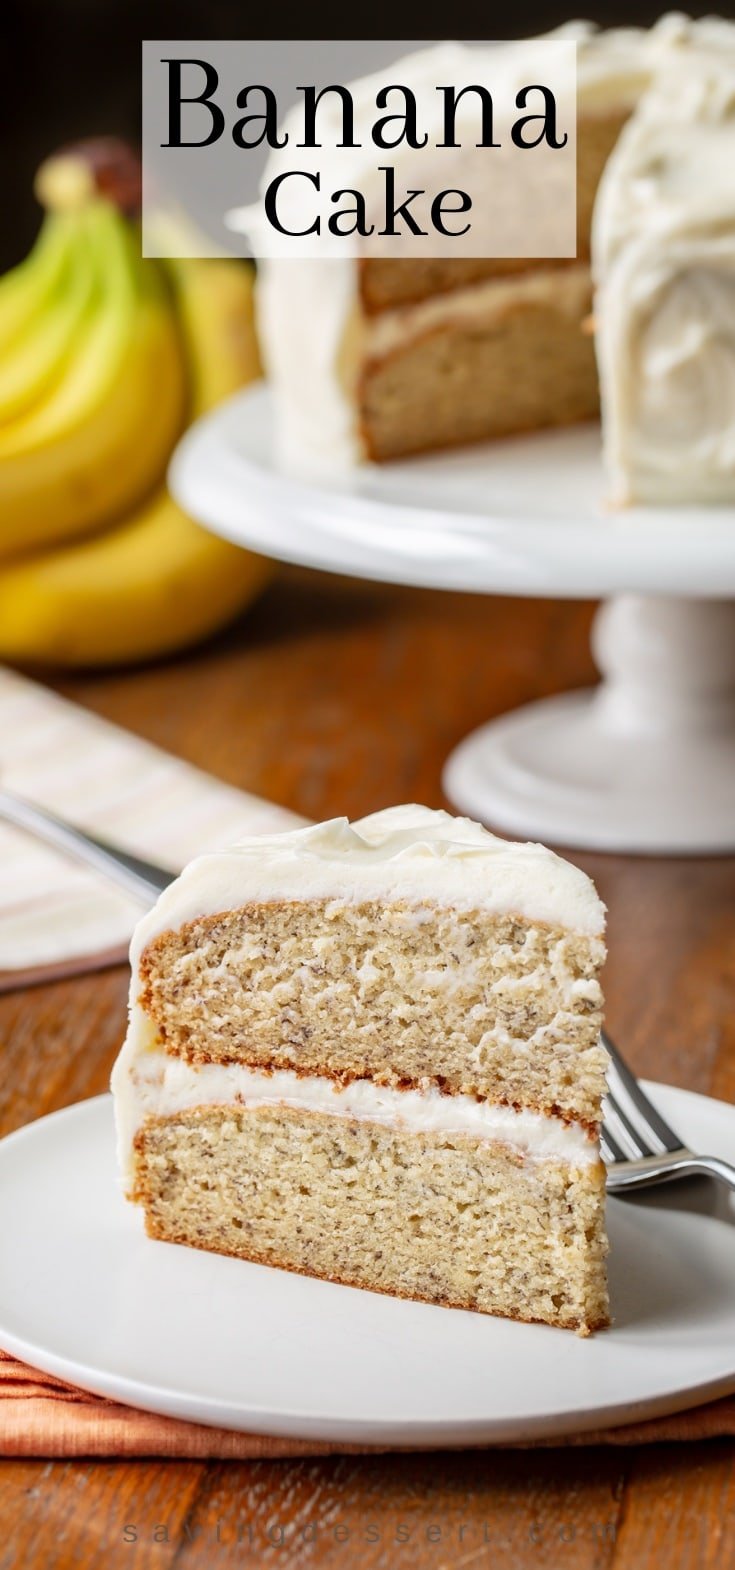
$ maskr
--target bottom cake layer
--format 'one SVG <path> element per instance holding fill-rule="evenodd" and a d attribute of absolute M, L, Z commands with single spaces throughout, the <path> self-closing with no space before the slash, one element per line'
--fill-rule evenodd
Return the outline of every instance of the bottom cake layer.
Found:
<path fill-rule="evenodd" d="M 577 1165 L 555 1158 L 531 1159 L 506 1144 L 444 1132 L 410 1132 L 395 1126 L 281 1106 L 241 1107 L 207 1106 L 163 1117 L 149 1116 L 135 1134 L 132 1197 L 144 1205 L 149 1235 L 376 1291 L 571 1328 L 585 1334 L 608 1323 L 604 1217 L 605 1169 L 596 1160 Z"/>

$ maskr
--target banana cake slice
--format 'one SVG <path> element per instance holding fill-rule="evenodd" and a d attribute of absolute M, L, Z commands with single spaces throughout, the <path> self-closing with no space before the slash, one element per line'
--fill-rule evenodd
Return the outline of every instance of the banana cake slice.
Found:
<path fill-rule="evenodd" d="M 113 1076 L 120 1157 L 128 1197 L 143 1206 L 149 1236 L 390 1294 L 589 1331 L 607 1324 L 605 1177 L 597 1143 L 607 1062 L 600 1041 L 604 908 L 587 876 L 542 846 L 504 842 L 469 820 L 406 805 L 351 823 L 343 818 L 281 834 L 253 837 L 192 863 L 140 923 L 133 940 L 130 1024 Z"/>

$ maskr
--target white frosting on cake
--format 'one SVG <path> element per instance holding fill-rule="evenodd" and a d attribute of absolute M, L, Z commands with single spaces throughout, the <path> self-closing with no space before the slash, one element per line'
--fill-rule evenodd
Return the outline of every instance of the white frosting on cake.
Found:
<path fill-rule="evenodd" d="M 687 52 L 701 41 L 717 43 L 725 31 L 731 31 L 731 24 L 716 17 L 693 19 L 680 12 L 671 12 L 661 16 L 650 28 L 629 27 L 601 30 L 588 21 L 571 21 L 547 35 L 552 38 L 572 38 L 577 40 L 577 68 L 578 112 L 580 116 L 633 107 L 665 64 L 678 54 Z"/>
<path fill-rule="evenodd" d="M 362 455 L 356 425 L 356 409 L 341 376 L 340 363 L 346 326 L 357 310 L 355 265 L 349 258 L 265 258 L 258 262 L 256 297 L 258 336 L 267 376 L 274 394 L 276 457 L 283 468 L 307 475 L 339 473 L 353 465 Z"/>
<path fill-rule="evenodd" d="M 257 293 L 259 332 L 266 370 L 275 392 L 277 450 L 281 464 L 302 473 L 339 473 L 363 457 L 351 386 L 345 370 L 343 349 L 346 335 L 360 318 L 355 261 L 350 257 L 316 257 L 299 260 L 288 258 L 263 259 L 259 264 Z M 579 116 L 630 110 L 664 63 L 699 39 L 717 40 L 729 25 L 710 18 L 694 22 L 679 13 L 663 16 L 652 29 L 627 28 L 598 31 L 591 22 L 572 22 L 547 35 L 551 38 L 577 42 L 577 93 Z M 419 92 L 423 83 L 458 79 L 468 71 L 474 80 L 497 83 L 501 68 L 517 72 L 524 41 L 472 47 L 447 42 L 416 53 L 396 63 L 395 72 L 399 80 Z M 375 89 L 383 81 L 384 72 L 351 84 L 358 128 L 374 101 Z M 364 175 L 364 150 L 350 153 L 350 183 L 359 187 Z M 252 231 L 252 211 L 229 215 L 232 227 Z M 268 163 L 263 183 L 274 178 L 285 155 L 274 151 Z M 477 291 L 474 309 L 481 315 L 487 311 L 487 295 Z M 413 329 L 410 316 L 401 320 L 409 337 Z M 339 184 L 347 183 L 344 164 Z"/>
<path fill-rule="evenodd" d="M 694 49 L 663 73 L 625 129 L 603 177 L 594 223 L 594 267 L 598 290 L 596 312 L 603 409 L 604 453 L 614 501 L 733 503 L 735 495 L 735 26 L 712 21 Z"/>
<path fill-rule="evenodd" d="M 242 1102 L 248 1105 L 281 1104 L 398 1124 L 417 1131 L 439 1130 L 505 1140 L 531 1155 L 596 1160 L 596 1148 L 582 1128 L 545 1115 L 482 1103 L 466 1095 L 446 1095 L 434 1089 L 404 1091 L 381 1087 L 364 1080 L 336 1089 L 330 1079 L 280 1070 L 270 1073 L 237 1065 L 190 1065 L 162 1051 L 155 1028 L 138 1001 L 140 954 L 154 936 L 199 917 L 232 910 L 252 901 L 314 899 L 333 901 L 336 914 L 343 903 L 366 900 L 396 900 L 416 908 L 416 921 L 424 920 L 427 906 L 440 905 L 517 915 L 595 937 L 603 934 L 605 909 L 585 873 L 540 845 L 505 842 L 473 821 L 411 804 L 378 812 L 351 825 L 344 817 L 283 833 L 248 837 L 229 850 L 204 856 L 191 863 L 138 924 L 131 946 L 130 1020 L 126 1039 L 112 1077 L 121 1165 L 129 1174 L 134 1133 L 147 1115 L 169 1115 L 193 1106 Z"/>
<path fill-rule="evenodd" d="M 446 1094 L 436 1089 L 394 1089 L 364 1079 L 341 1085 L 324 1076 L 299 1074 L 292 1070 L 267 1071 L 238 1064 L 189 1064 L 150 1044 L 150 1029 L 142 1018 L 137 1049 L 115 1068 L 113 1087 L 115 1092 L 119 1158 L 125 1181 L 132 1176 L 133 1140 L 138 1129 L 148 1116 L 169 1117 L 200 1107 L 219 1106 L 245 1107 L 286 1106 L 303 1111 L 381 1123 L 415 1134 L 440 1133 L 459 1135 L 508 1144 L 528 1158 L 562 1160 L 578 1166 L 599 1160 L 599 1145 L 579 1123 L 567 1123 L 557 1117 L 477 1100 L 465 1094 Z"/>
<path fill-rule="evenodd" d="M 283 833 L 246 837 L 230 849 L 194 859 L 138 924 L 131 944 L 131 962 L 135 968 L 142 949 L 158 934 L 201 917 L 268 900 L 399 901 L 419 906 L 427 902 L 496 914 L 511 914 L 597 937 L 604 930 L 604 908 L 590 879 L 579 869 L 541 845 L 503 841 L 474 821 L 413 804 L 381 811 L 352 824 L 344 817 Z"/>

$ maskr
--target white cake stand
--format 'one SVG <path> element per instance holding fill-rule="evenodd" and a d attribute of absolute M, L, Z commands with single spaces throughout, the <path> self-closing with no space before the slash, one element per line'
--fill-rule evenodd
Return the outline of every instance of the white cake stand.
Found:
<path fill-rule="evenodd" d="M 593 849 L 646 853 L 695 853 L 735 851 L 735 510 L 698 508 L 604 511 L 598 430 L 587 427 L 385 466 L 366 466 L 334 483 L 302 481 L 280 471 L 273 455 L 271 406 L 267 389 L 257 384 L 189 430 L 174 456 L 169 478 L 174 494 L 192 515 L 213 532 L 277 559 L 381 581 L 475 592 L 566 597 L 607 597 L 594 622 L 593 649 L 603 680 L 597 688 L 537 702 L 485 725 L 462 742 L 448 759 L 443 777 L 447 795 L 459 809 L 514 835 Z"/>

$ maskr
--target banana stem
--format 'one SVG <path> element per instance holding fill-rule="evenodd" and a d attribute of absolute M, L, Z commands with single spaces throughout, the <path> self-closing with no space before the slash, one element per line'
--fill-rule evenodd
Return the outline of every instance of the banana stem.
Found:
<path fill-rule="evenodd" d="M 141 205 L 141 171 L 139 158 L 123 140 L 110 137 L 82 141 L 62 150 L 45 160 L 38 169 L 34 184 L 35 195 L 48 212 L 74 212 L 96 197 L 106 197 L 128 216 L 138 215 Z"/>

